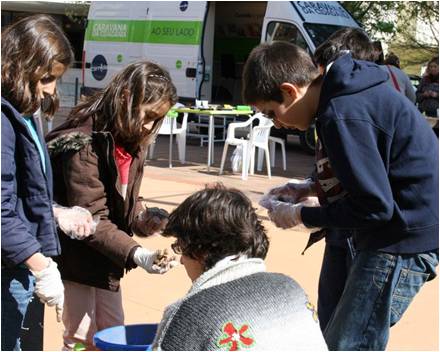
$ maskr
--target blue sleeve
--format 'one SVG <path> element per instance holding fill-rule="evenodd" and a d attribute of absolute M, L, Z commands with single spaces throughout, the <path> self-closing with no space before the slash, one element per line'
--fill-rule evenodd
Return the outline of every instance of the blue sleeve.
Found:
<path fill-rule="evenodd" d="M 402 71 L 404 75 L 403 75 L 405 82 L 405 95 L 411 102 L 415 104 L 416 102 L 416 94 L 412 84 L 408 76 Z"/>
<path fill-rule="evenodd" d="M 2 262 L 9 266 L 13 266 L 21 263 L 35 253 L 40 251 L 41 247 L 36 238 L 32 234 L 26 224 L 21 220 L 16 211 L 17 201 L 17 186 L 15 156 L 15 132 L 8 118 L 2 112 L 1 135 L 1 231 L 1 246 Z"/>
<path fill-rule="evenodd" d="M 368 121 L 353 119 L 349 120 L 342 120 L 330 121 L 321 131 L 325 146 L 332 169 L 344 189 L 348 194 L 343 198 L 327 206 L 314 208 L 304 207 L 301 213 L 304 224 L 310 227 L 325 227 L 347 229 L 366 228 L 375 227 L 387 222 L 391 219 L 394 209 L 394 201 L 391 186 L 388 179 L 387 165 L 388 161 L 387 150 L 389 137 Z"/>

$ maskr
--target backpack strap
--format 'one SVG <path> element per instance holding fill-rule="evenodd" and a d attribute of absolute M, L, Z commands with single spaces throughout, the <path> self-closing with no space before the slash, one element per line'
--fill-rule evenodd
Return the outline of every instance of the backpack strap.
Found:
<path fill-rule="evenodd" d="M 386 65 L 391 76 L 391 77 L 393 84 L 397 91 L 401 92 L 401 91 L 396 78 L 389 65 Z"/>

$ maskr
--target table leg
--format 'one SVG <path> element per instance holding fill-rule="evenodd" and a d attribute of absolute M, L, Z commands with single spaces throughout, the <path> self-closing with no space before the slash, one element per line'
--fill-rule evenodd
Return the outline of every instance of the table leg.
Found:
<path fill-rule="evenodd" d="M 212 162 L 213 162 L 212 157 L 213 142 L 214 128 L 213 124 L 214 120 L 213 115 L 209 115 L 209 119 L 208 138 L 208 172 L 210 171 L 210 167 Z"/>
<path fill-rule="evenodd" d="M 172 168 L 172 157 L 173 139 L 173 123 L 174 121 L 172 119 L 171 124 L 170 136 L 169 145 L 169 168 Z"/>

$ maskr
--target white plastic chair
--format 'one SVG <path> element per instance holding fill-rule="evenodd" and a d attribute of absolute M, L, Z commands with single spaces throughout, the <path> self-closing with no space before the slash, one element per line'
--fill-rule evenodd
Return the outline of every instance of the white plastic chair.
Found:
<path fill-rule="evenodd" d="M 176 135 L 176 143 L 178 147 L 179 161 L 183 164 L 185 163 L 186 149 L 186 137 L 187 125 L 188 113 L 184 113 L 182 123 L 179 127 L 175 118 L 170 117 L 166 116 L 159 130 L 158 135 L 171 135 L 171 129 L 173 135 Z M 156 140 L 150 145 L 149 152 L 149 158 L 153 159 Z M 184 105 L 180 103 L 176 103 L 173 108 L 177 108 L 184 107 Z"/>
<path fill-rule="evenodd" d="M 281 148 L 282 156 L 283 169 L 285 172 L 286 168 L 286 159 L 285 140 L 282 138 L 277 137 L 269 136 L 269 147 L 270 155 L 271 167 L 275 167 L 275 159 L 276 143 L 280 144 Z M 258 172 L 262 170 L 263 158 L 263 152 L 260 148 L 258 156 L 257 168 Z"/>
<path fill-rule="evenodd" d="M 252 175 L 253 173 L 255 158 L 255 147 L 262 148 L 266 153 L 266 157 L 268 168 L 268 176 L 271 177 L 270 170 L 270 159 L 268 145 L 268 139 L 272 125 L 273 125 L 272 121 L 264 117 L 261 113 L 257 113 L 244 122 L 232 123 L 229 124 L 221 162 L 219 174 L 223 174 L 224 165 L 229 145 L 235 145 L 233 146 L 242 145 L 243 147 L 242 170 L 242 179 L 245 180 L 248 178 L 249 168 Z M 252 128 L 248 139 L 240 139 L 234 136 L 237 128 L 244 128 L 252 125 L 252 122 L 256 119 L 261 119 L 259 125 Z"/>
<path fill-rule="evenodd" d="M 258 161 L 259 163 L 261 158 L 261 165 L 262 163 L 262 155 L 264 151 L 266 159 L 267 173 L 269 178 L 271 178 L 271 159 L 269 151 L 269 141 L 270 131 L 273 125 L 273 122 L 262 114 L 260 112 L 254 116 L 259 119 L 259 124 L 253 128 L 253 131 L 250 146 L 250 174 L 253 175 L 255 166 L 255 148 L 259 148 L 258 151 L 259 159 Z"/>

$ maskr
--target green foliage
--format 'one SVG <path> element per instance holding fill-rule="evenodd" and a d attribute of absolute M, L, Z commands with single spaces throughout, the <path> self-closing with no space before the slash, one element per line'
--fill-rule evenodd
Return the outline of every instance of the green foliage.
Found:
<path fill-rule="evenodd" d="M 438 54 L 438 41 L 439 1 L 345 1 L 340 4 L 360 23 L 373 40 L 382 37 L 390 38 L 387 41 L 389 51 L 393 52 L 400 58 L 401 66 L 408 73 L 420 74 L 420 67 L 426 64 L 429 59 Z M 417 19 L 425 21 L 426 26 L 423 30 L 434 39 L 434 44 L 428 44 L 422 41 L 416 34 Z"/>
<path fill-rule="evenodd" d="M 376 24 L 378 31 L 385 33 L 393 33 L 395 29 L 394 25 L 395 24 L 391 22 L 379 21 Z"/>
<path fill-rule="evenodd" d="M 71 2 L 66 4 L 65 15 L 73 22 L 85 27 L 88 12 L 90 5 L 91 1 L 73 1 Z"/>
<path fill-rule="evenodd" d="M 343 1 L 341 3 L 344 8 L 351 13 L 354 18 L 363 25 L 364 29 L 373 37 L 386 33 L 395 35 L 401 33 L 408 32 L 408 23 L 412 23 L 417 19 L 422 19 L 431 24 L 438 23 L 439 19 L 439 1 Z"/>

